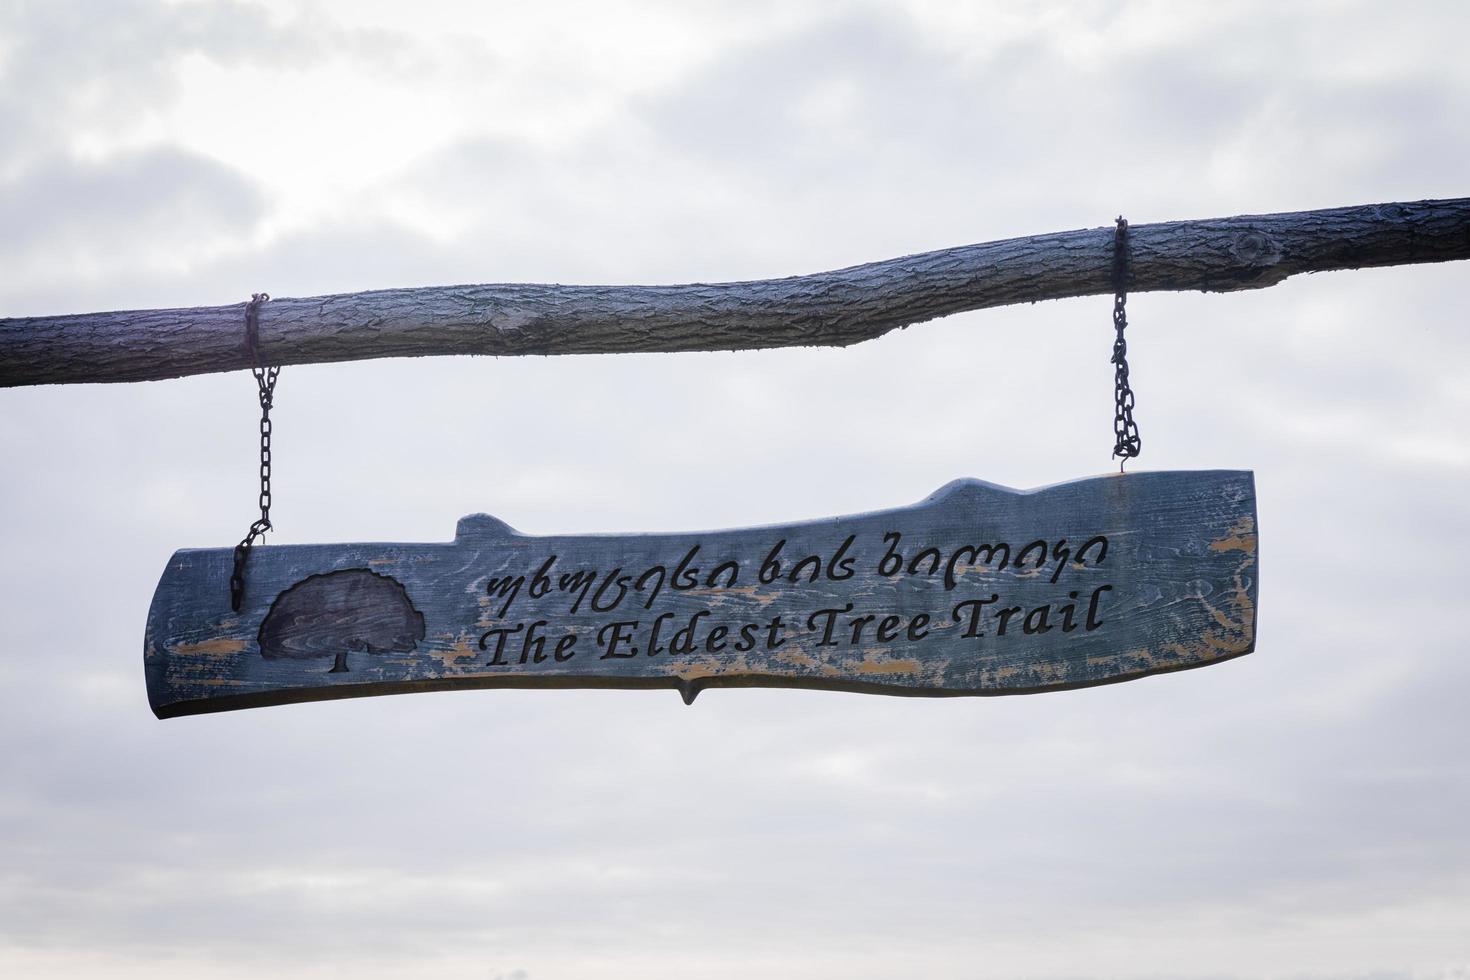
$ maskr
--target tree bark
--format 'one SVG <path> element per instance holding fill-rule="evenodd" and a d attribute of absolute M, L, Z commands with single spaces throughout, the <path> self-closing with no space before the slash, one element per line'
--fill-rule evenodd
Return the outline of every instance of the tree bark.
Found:
<path fill-rule="evenodd" d="M 506 355 L 684 351 L 851 345 L 909 325 L 963 311 L 1111 292 L 1113 228 L 1103 227 L 962 246 L 811 275 L 749 282 L 655 286 L 465 285 L 275 299 L 260 310 L 260 350 L 263 363 L 284 365 L 405 356 L 464 354 Z M 1186 290 L 1227 291 L 1268 287 L 1296 273 L 1470 259 L 1470 198 L 1465 198 L 1130 226 L 1130 291 Z M 0 386 L 153 380 L 248 368 L 243 302 L 230 306 L 0 319 Z"/>

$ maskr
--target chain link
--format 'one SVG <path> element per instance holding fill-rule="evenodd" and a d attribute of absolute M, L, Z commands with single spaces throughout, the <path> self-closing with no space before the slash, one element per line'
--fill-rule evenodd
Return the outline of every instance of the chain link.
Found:
<path fill-rule="evenodd" d="M 258 344 L 260 307 L 271 298 L 268 293 L 255 293 L 245 309 L 246 327 L 246 344 L 251 356 L 253 376 L 257 384 L 261 417 L 259 425 L 260 443 L 260 486 L 259 501 L 260 517 L 252 523 L 246 536 L 234 549 L 234 562 L 230 585 L 232 610 L 239 612 L 242 607 L 245 583 L 244 572 L 250 551 L 256 540 L 273 527 L 270 520 L 271 494 L 271 449 L 272 427 L 270 416 L 275 385 L 279 371 L 279 366 L 263 367 L 260 362 Z"/>
<path fill-rule="evenodd" d="M 1135 400 L 1130 384 L 1125 331 L 1127 326 L 1126 297 L 1129 274 L 1128 259 L 1128 222 L 1120 215 L 1116 221 L 1112 275 L 1115 293 L 1113 315 L 1116 337 L 1113 347 L 1112 362 L 1115 366 L 1115 418 L 1114 422 L 1115 444 L 1112 455 L 1120 458 L 1120 473 L 1127 459 L 1139 456 L 1141 449 L 1141 439 L 1133 415 Z"/>

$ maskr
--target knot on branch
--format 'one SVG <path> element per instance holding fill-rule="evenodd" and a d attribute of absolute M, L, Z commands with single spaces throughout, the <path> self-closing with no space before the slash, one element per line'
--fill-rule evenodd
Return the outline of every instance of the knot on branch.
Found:
<path fill-rule="evenodd" d="M 1245 231 L 1236 236 L 1230 247 L 1230 254 L 1239 264 L 1251 270 L 1261 271 L 1280 262 L 1283 256 L 1280 246 L 1270 235 L 1257 231 Z"/>
<path fill-rule="evenodd" d="M 1221 280 L 1210 287 L 1221 292 L 1239 288 L 1261 288 L 1273 285 L 1289 276 L 1290 270 L 1280 267 L 1284 257 L 1283 249 L 1275 238 L 1259 230 L 1247 230 L 1234 234 L 1226 251 L 1232 263 Z"/>

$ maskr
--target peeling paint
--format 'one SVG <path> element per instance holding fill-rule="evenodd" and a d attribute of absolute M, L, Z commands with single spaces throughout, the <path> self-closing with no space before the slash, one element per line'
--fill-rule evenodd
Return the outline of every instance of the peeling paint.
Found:
<path fill-rule="evenodd" d="M 921 669 L 920 661 L 913 659 L 906 659 L 882 660 L 869 656 L 856 664 L 855 668 L 858 673 L 870 675 L 877 674 L 892 674 L 919 673 Z"/>
<path fill-rule="evenodd" d="M 212 639 L 188 644 L 179 644 L 169 648 L 173 655 L 186 657 L 191 656 L 229 656 L 243 651 L 248 645 L 246 640 L 227 637 L 220 637 Z"/>

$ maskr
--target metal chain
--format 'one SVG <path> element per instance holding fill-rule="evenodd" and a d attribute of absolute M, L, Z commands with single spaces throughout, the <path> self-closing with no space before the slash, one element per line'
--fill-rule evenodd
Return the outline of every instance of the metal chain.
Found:
<path fill-rule="evenodd" d="M 1111 361 L 1115 366 L 1115 418 L 1114 422 L 1115 444 L 1112 455 L 1121 458 L 1120 473 L 1127 459 L 1140 455 L 1141 439 L 1133 415 L 1135 400 L 1130 384 L 1125 331 L 1127 326 L 1126 297 L 1129 274 L 1128 259 L 1128 222 L 1120 215 L 1116 221 L 1112 275 L 1115 297 L 1113 315 L 1116 334 Z"/>
<path fill-rule="evenodd" d="M 259 499 L 260 517 L 252 523 L 246 536 L 234 549 L 234 562 L 230 585 L 232 610 L 241 611 L 245 584 L 244 572 L 250 551 L 256 540 L 272 527 L 269 515 L 271 504 L 271 448 L 272 426 L 270 415 L 279 366 L 263 367 L 260 362 L 258 343 L 260 307 L 271 298 L 268 293 L 255 293 L 245 309 L 246 327 L 246 344 L 251 356 L 253 376 L 257 384 L 261 416 L 259 427 L 260 437 L 260 490 Z"/>

